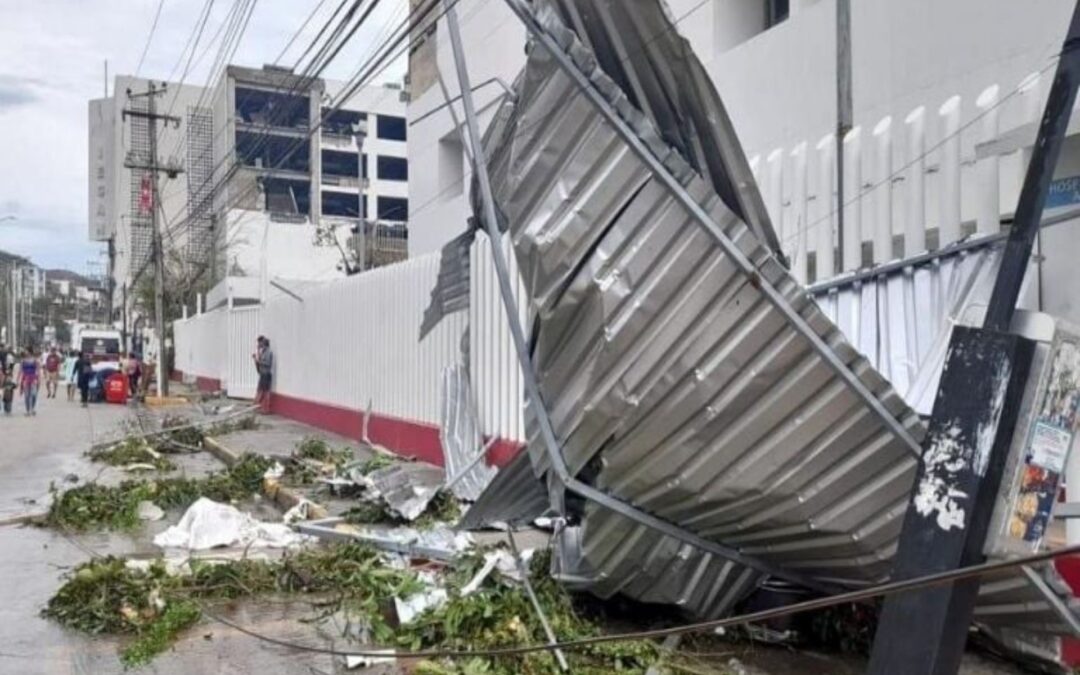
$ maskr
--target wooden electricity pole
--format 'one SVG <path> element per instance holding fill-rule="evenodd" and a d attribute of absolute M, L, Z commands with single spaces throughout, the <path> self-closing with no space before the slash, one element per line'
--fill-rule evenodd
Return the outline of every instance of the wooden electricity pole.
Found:
<path fill-rule="evenodd" d="M 156 97 L 166 93 L 166 84 L 158 88 L 150 81 L 146 93 L 133 94 L 129 89 L 127 93 L 129 99 L 147 97 L 147 111 L 124 109 L 123 118 L 131 117 L 146 119 L 148 124 L 149 146 L 148 158 L 128 158 L 123 165 L 127 168 L 144 170 L 150 172 L 151 195 L 150 202 L 152 247 L 151 254 L 154 267 L 154 285 L 155 324 L 158 332 L 157 378 L 159 397 L 168 396 L 168 379 L 165 372 L 166 348 L 166 330 L 164 312 L 164 259 L 159 217 L 158 173 L 165 172 L 170 179 L 183 172 L 179 167 L 160 165 L 157 155 L 157 121 L 162 120 L 179 128 L 180 117 L 156 114 Z"/>

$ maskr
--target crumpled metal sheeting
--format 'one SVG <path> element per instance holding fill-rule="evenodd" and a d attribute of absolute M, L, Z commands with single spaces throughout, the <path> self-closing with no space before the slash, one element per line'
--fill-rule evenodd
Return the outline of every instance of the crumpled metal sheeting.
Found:
<path fill-rule="evenodd" d="M 528 453 L 521 452 L 507 465 L 501 468 L 474 504 L 469 507 L 457 525 L 458 529 L 471 530 L 502 523 L 514 525 L 531 522 L 551 511 L 547 489 L 543 481 L 534 473 Z"/>
<path fill-rule="evenodd" d="M 973 621 L 979 624 L 1058 635 L 1067 635 L 1071 633 L 1071 629 L 1046 599 L 1019 570 L 1011 570 L 982 580 Z M 1042 565 L 1036 570 L 1074 615 L 1080 612 L 1080 601 L 1073 597 L 1069 587 L 1052 566 Z"/>
<path fill-rule="evenodd" d="M 775 253 L 780 246 L 747 161 L 740 147 L 727 141 L 735 138 L 734 128 L 711 79 L 699 60 L 695 58 L 689 42 L 680 36 L 678 23 L 670 15 L 665 2 L 635 1 L 629 11 L 626 3 L 613 3 L 608 0 L 548 0 L 565 25 L 572 27 L 577 36 L 598 61 L 600 70 L 626 95 L 629 104 L 646 116 L 665 144 L 675 149 L 712 187 L 730 209 Z"/>
<path fill-rule="evenodd" d="M 483 440 L 474 410 L 468 369 L 462 363 L 443 369 L 441 385 L 442 395 L 440 437 L 443 453 L 447 483 L 452 482 L 451 490 L 457 498 L 472 501 L 476 500 L 497 472 L 496 468 L 487 465 L 485 460 L 474 461 L 484 450 Z"/>
<path fill-rule="evenodd" d="M 762 576 L 753 570 L 702 551 L 633 522 L 625 517 L 589 503 L 581 525 L 564 528 L 556 532 L 556 555 L 553 559 L 553 575 L 568 587 L 585 590 L 606 599 L 620 593 L 644 602 L 674 605 L 697 616 L 718 616 L 726 614 L 761 581 Z"/>
<path fill-rule="evenodd" d="M 448 315 L 455 312 L 468 310 L 470 299 L 470 249 L 475 238 L 475 230 L 470 227 L 465 232 L 451 240 L 441 249 L 439 270 L 436 282 L 431 291 L 431 300 L 424 312 L 419 334 L 421 340 Z"/>
<path fill-rule="evenodd" d="M 489 152 L 501 170 L 492 172 L 493 186 L 511 231 L 536 320 L 534 358 L 542 393 L 571 472 L 577 473 L 599 457 L 595 485 L 666 520 L 774 562 L 801 567 L 821 578 L 857 584 L 885 577 L 915 469 L 914 449 L 894 433 L 765 297 L 760 284 L 771 283 L 917 441 L 923 425 L 879 374 L 852 348 L 801 288 L 682 158 L 668 146 L 549 9 L 542 5 L 536 14 L 591 79 L 757 269 L 748 276 L 650 174 L 541 48 L 532 48 L 516 104 Z M 581 549 L 586 557 L 605 548 L 603 539 L 615 532 L 590 526 L 599 509 L 586 510 Z M 584 561 L 600 579 L 616 576 L 617 558 Z M 529 448 L 536 467 L 545 471 L 548 462 L 532 423 Z M 685 586 L 684 569 L 665 578 L 675 590 Z M 676 551 L 682 546 L 671 540 L 657 550 Z"/>

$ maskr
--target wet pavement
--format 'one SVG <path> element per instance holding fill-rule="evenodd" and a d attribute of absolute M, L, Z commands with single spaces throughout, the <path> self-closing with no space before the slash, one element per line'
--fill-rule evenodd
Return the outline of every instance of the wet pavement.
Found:
<path fill-rule="evenodd" d="M 102 533 L 68 535 L 33 526 L 0 526 L 0 594 L 0 673 L 53 674 L 126 673 L 117 656 L 124 643 L 116 638 L 91 637 L 68 631 L 38 614 L 61 584 L 65 573 L 96 555 L 155 557 L 161 552 L 152 544 L 153 536 L 181 517 L 174 512 L 132 534 Z M 50 482 L 61 484 L 68 474 L 78 475 L 80 483 L 93 478 L 109 483 L 131 477 L 119 468 L 94 466 L 82 455 L 94 441 L 117 437 L 124 426 L 137 426 L 132 410 L 125 407 L 100 405 L 84 409 L 61 400 L 43 400 L 37 417 L 0 420 L 0 518 L 47 509 Z M 253 638 L 206 617 L 170 650 L 139 671 L 149 673 L 244 673 L 261 672 L 311 675 L 360 672 L 346 669 L 341 661 L 329 655 L 293 650 Z M 846 675 L 864 672 L 863 659 L 736 643 L 722 653 L 694 655 L 693 662 L 700 672 L 754 675 Z M 265 636 L 318 647 L 348 647 L 328 629 L 303 621 L 313 615 L 308 601 L 272 598 L 216 605 L 212 611 Z M 337 447 L 348 445 L 359 459 L 372 452 L 354 441 L 279 418 L 263 417 L 259 429 L 232 433 L 220 439 L 233 451 L 285 456 L 291 453 L 299 440 L 315 434 Z M 961 671 L 964 675 L 1010 675 L 1023 670 L 968 653 Z M 182 474 L 197 475 L 222 467 L 209 453 L 170 456 Z M 265 500 L 239 506 L 266 520 L 276 519 L 278 512 Z M 203 415 L 195 406 L 143 412 L 144 417 L 179 413 L 196 420 Z M 546 534 L 536 530 L 519 538 L 521 546 L 543 545 Z M 504 535 L 492 532 L 479 537 L 492 543 Z"/>

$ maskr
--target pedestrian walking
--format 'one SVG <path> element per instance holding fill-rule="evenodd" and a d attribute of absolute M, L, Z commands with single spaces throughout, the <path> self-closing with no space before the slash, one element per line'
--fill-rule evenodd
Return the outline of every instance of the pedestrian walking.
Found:
<path fill-rule="evenodd" d="M 36 406 L 41 375 L 41 364 L 36 353 L 32 348 L 23 352 L 19 368 L 19 392 L 23 397 L 26 416 L 36 416 Z"/>
<path fill-rule="evenodd" d="M 66 355 L 63 362 L 61 372 L 61 376 L 66 386 L 67 401 L 71 402 L 74 401 L 74 394 L 77 384 L 76 370 L 77 356 L 75 350 L 69 350 Z"/>
<path fill-rule="evenodd" d="M 256 351 L 252 356 L 258 375 L 258 382 L 255 402 L 260 408 L 260 413 L 269 414 L 270 410 L 270 395 L 272 384 L 272 375 L 274 364 L 274 356 L 270 346 L 270 340 L 260 335 L 257 339 Z"/>
<path fill-rule="evenodd" d="M 91 358 L 84 352 L 80 352 L 77 358 L 75 368 L 78 388 L 80 392 L 81 402 L 81 406 L 85 408 L 88 404 L 90 383 L 94 373 Z"/>
<path fill-rule="evenodd" d="M 2 405 L 5 416 L 10 416 L 12 412 L 14 396 L 17 385 L 15 376 L 4 368 L 0 368 L 0 383 L 2 383 Z"/>
<path fill-rule="evenodd" d="M 130 396 L 134 399 L 137 395 L 139 382 L 142 370 L 141 361 L 138 357 L 135 352 L 130 352 L 127 360 L 124 365 L 124 372 L 128 379 L 129 391 Z"/>
<path fill-rule="evenodd" d="M 55 398 L 58 388 L 62 358 L 54 345 L 49 351 L 44 361 L 44 373 L 46 388 L 46 398 Z"/>

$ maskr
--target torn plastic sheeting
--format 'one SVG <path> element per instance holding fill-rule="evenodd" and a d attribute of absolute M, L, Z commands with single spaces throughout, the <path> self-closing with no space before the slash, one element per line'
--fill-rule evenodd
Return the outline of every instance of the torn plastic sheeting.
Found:
<path fill-rule="evenodd" d="M 444 483 L 445 475 L 441 468 L 421 462 L 402 462 L 371 472 L 366 478 L 375 491 L 383 498 L 391 509 L 407 520 L 412 521 L 421 515 Z"/>
<path fill-rule="evenodd" d="M 218 503 L 204 497 L 192 504 L 178 523 L 154 537 L 153 543 L 162 548 L 180 548 L 192 550 L 203 550 L 224 546 L 284 548 L 300 545 L 306 541 L 306 537 L 293 531 L 289 526 L 279 523 L 267 523 L 256 520 L 252 516 L 229 505 Z"/>
<path fill-rule="evenodd" d="M 485 563 L 469 582 L 461 588 L 460 592 L 463 597 L 476 592 L 493 571 L 498 570 L 499 574 L 503 577 L 519 583 L 523 580 L 522 565 L 527 570 L 535 549 L 526 549 L 521 551 L 521 566 L 511 553 L 503 549 L 499 549 L 484 554 Z"/>
<path fill-rule="evenodd" d="M 399 621 L 403 626 L 411 623 L 428 609 L 437 609 L 446 603 L 449 598 L 447 591 L 443 588 L 436 587 L 414 594 L 403 600 L 399 598 L 394 599 L 395 610 Z"/>
<path fill-rule="evenodd" d="M 441 387 L 440 435 L 447 481 L 453 494 L 461 500 L 475 501 L 495 476 L 498 470 L 487 465 L 484 456 L 485 448 L 476 417 L 468 371 L 463 364 L 446 367 L 442 372 Z"/>

